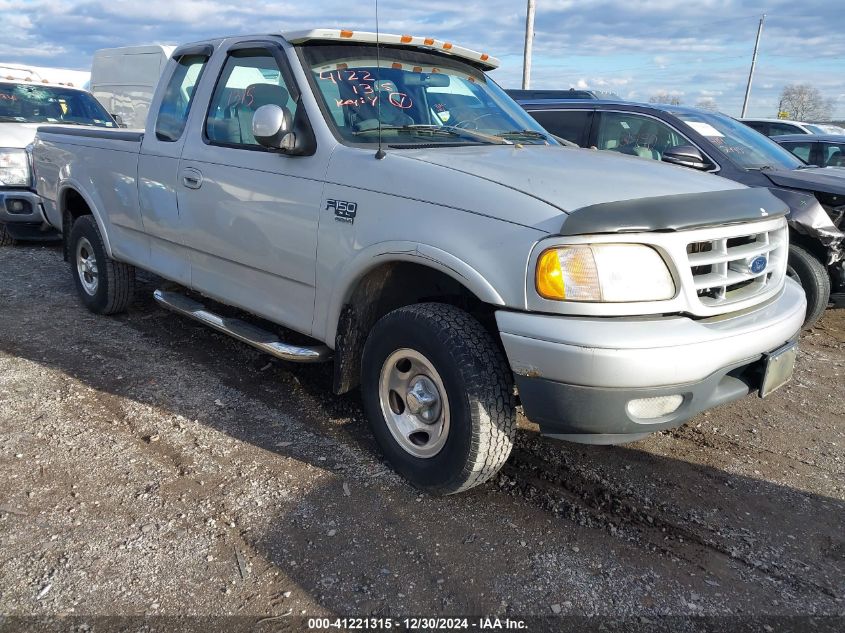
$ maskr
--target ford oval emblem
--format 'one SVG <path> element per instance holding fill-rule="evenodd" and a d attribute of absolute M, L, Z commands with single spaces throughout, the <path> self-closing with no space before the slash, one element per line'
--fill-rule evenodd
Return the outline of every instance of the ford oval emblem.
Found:
<path fill-rule="evenodd" d="M 754 258 L 751 262 L 749 267 L 752 273 L 757 274 L 762 273 L 766 269 L 768 261 L 766 256 L 761 255 Z"/>

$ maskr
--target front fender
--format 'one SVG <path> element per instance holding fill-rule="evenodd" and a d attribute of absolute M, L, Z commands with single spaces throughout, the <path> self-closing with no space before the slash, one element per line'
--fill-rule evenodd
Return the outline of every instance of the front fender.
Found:
<path fill-rule="evenodd" d="M 342 275 L 335 284 L 328 311 L 325 337 L 324 340 L 333 347 L 342 308 L 347 302 L 358 283 L 367 273 L 381 265 L 393 262 L 410 262 L 426 266 L 450 276 L 478 297 L 481 301 L 494 305 L 505 305 L 505 301 L 498 290 L 478 271 L 461 259 L 434 246 L 406 241 L 391 241 L 374 244 L 360 251 L 356 255 L 345 267 Z"/>

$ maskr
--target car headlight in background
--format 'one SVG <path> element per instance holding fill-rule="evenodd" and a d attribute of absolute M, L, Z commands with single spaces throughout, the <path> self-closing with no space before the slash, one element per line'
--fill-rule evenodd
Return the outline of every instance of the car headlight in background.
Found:
<path fill-rule="evenodd" d="M 0 148 L 0 186 L 14 186 L 27 187 L 31 185 L 29 159 L 25 150 L 16 148 Z"/>
<path fill-rule="evenodd" d="M 652 247 L 636 244 L 595 244 L 583 245 L 561 246 L 544 251 L 537 260 L 535 284 L 539 295 L 549 300 L 592 302 L 630 302 L 668 300 L 675 296 L 675 286 L 670 271 L 661 256 Z"/>

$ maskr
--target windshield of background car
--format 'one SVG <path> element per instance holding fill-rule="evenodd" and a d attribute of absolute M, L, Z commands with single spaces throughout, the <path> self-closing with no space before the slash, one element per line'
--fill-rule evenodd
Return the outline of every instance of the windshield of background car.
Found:
<path fill-rule="evenodd" d="M 709 140 L 729 159 L 739 166 L 746 169 L 756 169 L 775 168 L 796 169 L 806 164 L 767 137 L 744 124 L 724 115 L 716 113 L 672 112 L 680 119 L 697 132 Z"/>
<path fill-rule="evenodd" d="M 460 145 L 495 143 L 515 143 L 558 144 L 539 125 L 478 68 L 456 59 L 415 49 L 381 46 L 377 60 L 376 47 L 371 45 L 309 43 L 299 47 L 329 123 L 345 141 L 355 144 L 376 144 L 380 126 L 384 144 L 395 147 L 441 144 Z"/>
<path fill-rule="evenodd" d="M 56 87 L 25 83 L 0 83 L 0 122 L 77 124 L 104 127 L 117 127 L 112 119 L 101 105 L 87 92 Z"/>

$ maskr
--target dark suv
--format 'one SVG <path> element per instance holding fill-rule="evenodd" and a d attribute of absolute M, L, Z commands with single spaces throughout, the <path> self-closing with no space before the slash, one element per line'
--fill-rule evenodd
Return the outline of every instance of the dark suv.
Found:
<path fill-rule="evenodd" d="M 808 298 L 806 326 L 812 325 L 828 305 L 832 296 L 838 302 L 845 298 L 845 234 L 845 170 L 822 169 L 811 167 L 760 133 L 725 115 L 707 110 L 674 105 L 640 104 L 621 101 L 595 100 L 523 99 L 518 102 L 552 134 L 585 148 L 616 152 L 710 172 L 752 187 L 766 187 L 791 206 L 789 273 L 802 283 Z"/>

